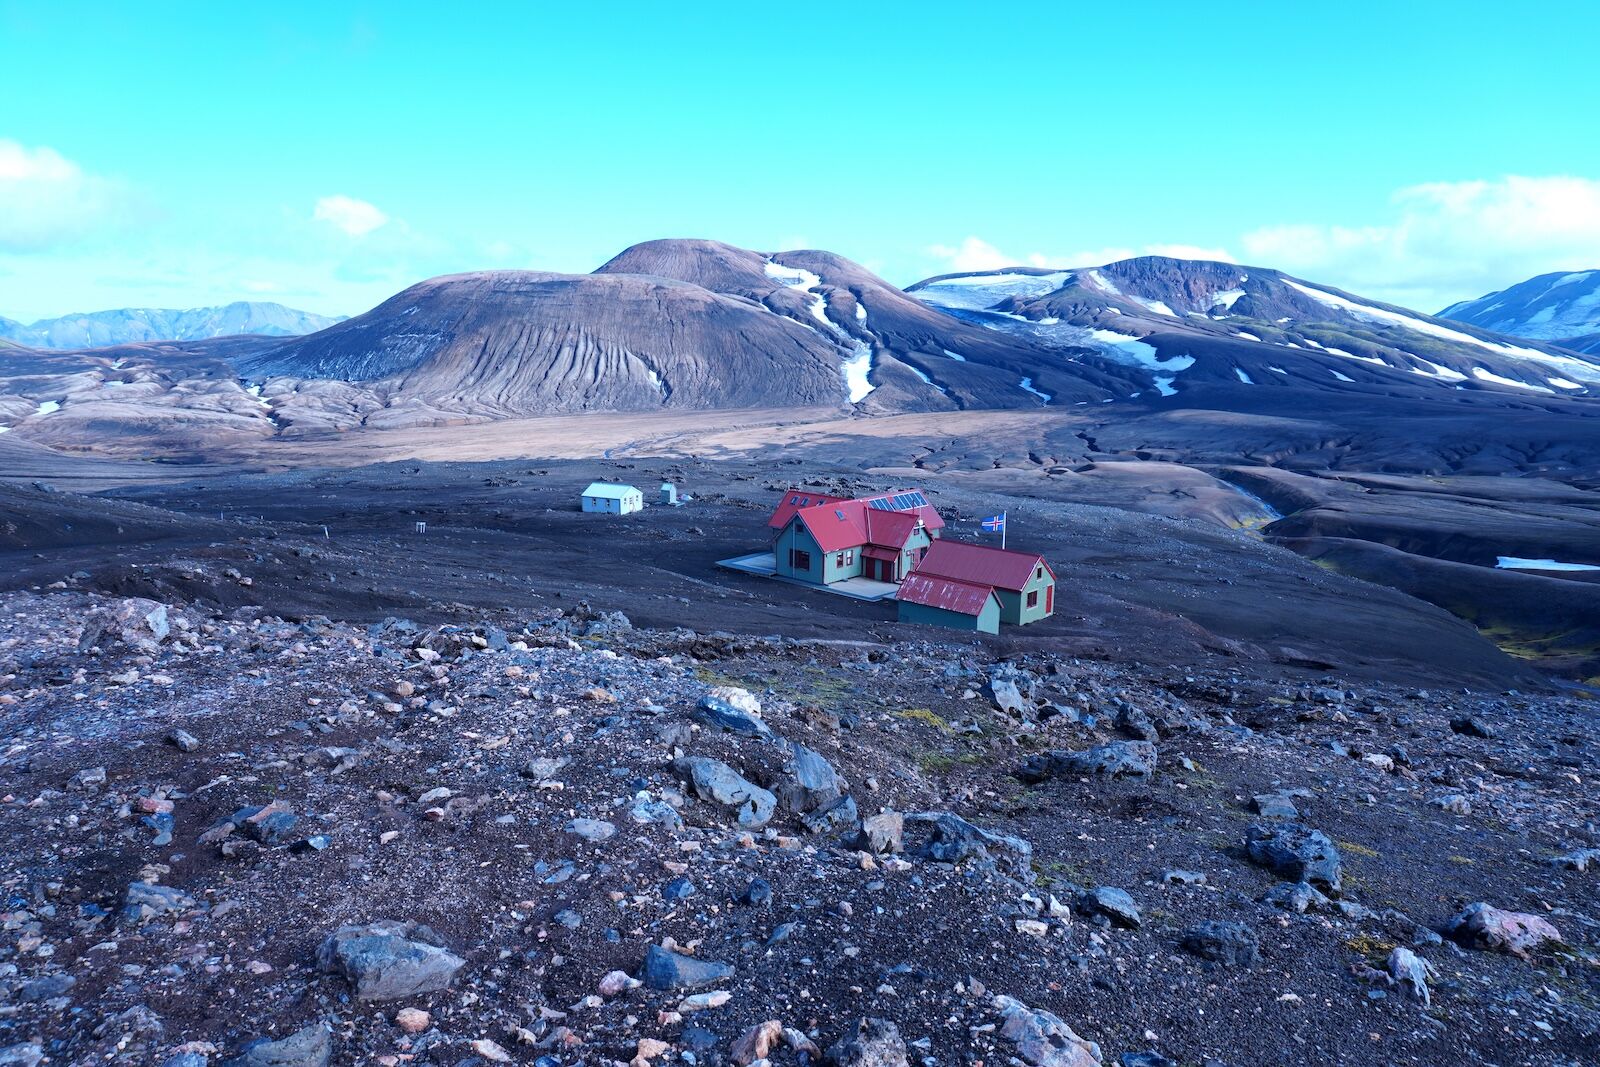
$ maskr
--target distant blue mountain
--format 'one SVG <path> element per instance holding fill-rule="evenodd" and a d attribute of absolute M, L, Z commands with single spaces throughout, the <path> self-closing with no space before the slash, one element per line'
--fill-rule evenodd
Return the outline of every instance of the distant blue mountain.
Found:
<path fill-rule="evenodd" d="M 237 335 L 295 336 L 314 333 L 342 321 L 344 317 L 329 317 L 292 309 L 276 303 L 240 301 L 217 307 L 182 310 L 156 309 L 119 309 L 69 315 L 25 324 L 0 317 L 0 337 L 34 348 L 49 349 L 74 349 L 135 342 L 169 340 L 194 340 Z"/>
<path fill-rule="evenodd" d="M 1600 331 L 1600 269 L 1541 275 L 1477 299 L 1455 304 L 1439 313 L 1442 317 L 1517 336 L 1547 341 L 1588 352 L 1595 351 L 1593 335 Z"/>

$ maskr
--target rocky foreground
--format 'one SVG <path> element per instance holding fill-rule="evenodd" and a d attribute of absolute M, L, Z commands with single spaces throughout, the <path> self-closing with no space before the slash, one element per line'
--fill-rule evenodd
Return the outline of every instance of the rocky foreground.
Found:
<path fill-rule="evenodd" d="M 5 899 L 0 950 L 0 1064 L 544 1064 L 1027 1064 L 1036 1067 L 1184 1064 L 1594 1064 L 1600 1043 L 1600 841 L 1594 703 L 1556 696 L 1396 690 L 1085 660 L 994 661 L 975 644 L 879 645 L 634 630 L 623 617 L 584 611 L 476 628 L 299 621 L 79 593 L 66 586 L 0 600 L 0 790 Z"/>

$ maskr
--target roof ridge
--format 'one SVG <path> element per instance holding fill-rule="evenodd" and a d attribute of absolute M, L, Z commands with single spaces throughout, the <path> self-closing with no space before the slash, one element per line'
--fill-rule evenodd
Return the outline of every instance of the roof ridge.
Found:
<path fill-rule="evenodd" d="M 1037 558 L 1042 558 L 1042 553 L 1023 550 L 1015 550 L 965 541 L 950 539 L 942 539 L 936 543 L 995 552 L 1001 552 L 1009 555 L 1026 556 Z"/>

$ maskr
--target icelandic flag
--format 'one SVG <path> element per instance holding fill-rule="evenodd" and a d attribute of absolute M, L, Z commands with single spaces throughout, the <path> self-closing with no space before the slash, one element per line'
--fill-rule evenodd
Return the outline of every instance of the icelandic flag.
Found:
<path fill-rule="evenodd" d="M 989 532 L 1004 532 L 1006 525 L 1006 512 L 1001 514 L 983 519 L 981 524 L 984 529 Z"/>

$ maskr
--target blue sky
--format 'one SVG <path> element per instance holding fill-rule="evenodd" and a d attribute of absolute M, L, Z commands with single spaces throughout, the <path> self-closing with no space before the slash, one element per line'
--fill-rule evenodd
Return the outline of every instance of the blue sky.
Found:
<path fill-rule="evenodd" d="M 1591 74 L 1600 3 L 1543 3 L 1510 17 L 1503 3 L 983 5 L 468 4 L 105 5 L 0 1 L 0 39 L 8 63 L 0 105 L 0 315 L 22 319 L 114 306 L 188 306 L 265 298 L 324 313 L 357 313 L 422 276 L 494 266 L 587 272 L 634 241 L 701 235 L 760 249 L 828 247 L 904 285 L 928 274 L 1018 262 L 1071 266 L 1150 251 L 1235 258 L 1428 310 L 1544 271 L 1600 266 L 1600 97 Z"/>

